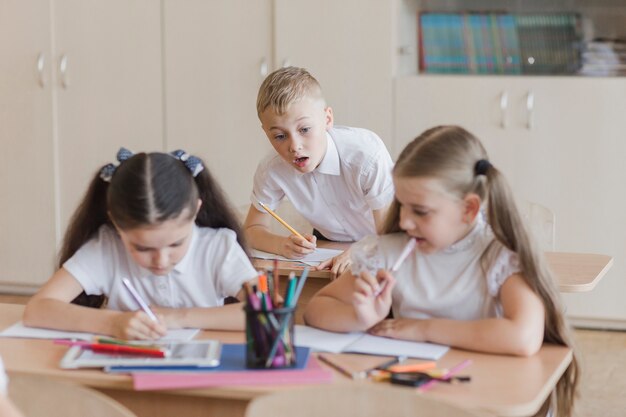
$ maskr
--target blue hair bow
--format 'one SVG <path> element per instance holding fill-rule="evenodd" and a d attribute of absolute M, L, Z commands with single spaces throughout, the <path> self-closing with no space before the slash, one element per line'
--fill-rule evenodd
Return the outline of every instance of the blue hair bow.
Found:
<path fill-rule="evenodd" d="M 172 151 L 170 154 L 184 163 L 185 167 L 189 170 L 192 176 L 195 177 L 205 169 L 200 159 L 194 156 L 189 154 L 183 150 L 179 150 Z"/>
<path fill-rule="evenodd" d="M 102 168 L 99 175 L 102 180 L 106 182 L 111 182 L 112 177 L 120 163 L 125 161 L 133 156 L 133 152 L 121 146 L 116 155 L 116 157 L 118 164 L 109 163 Z"/>

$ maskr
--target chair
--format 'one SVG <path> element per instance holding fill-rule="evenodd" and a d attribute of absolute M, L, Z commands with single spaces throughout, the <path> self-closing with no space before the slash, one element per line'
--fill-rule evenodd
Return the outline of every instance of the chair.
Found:
<path fill-rule="evenodd" d="M 477 414 L 457 407 L 453 405 L 432 399 L 418 393 L 413 389 L 402 387 L 364 383 L 353 383 L 355 384 L 316 386 L 304 389 L 284 390 L 255 398 L 247 407 L 245 417 L 273 417 L 278 416 L 301 417 L 378 417 L 382 416 L 407 417 L 423 416 L 428 417 L 474 417 L 485 414 Z"/>
<path fill-rule="evenodd" d="M 532 234 L 543 250 L 554 251 L 555 247 L 555 214 L 548 208 L 535 202 L 527 202 L 522 208 L 522 214 L 526 220 Z"/>
<path fill-rule="evenodd" d="M 93 389 L 63 381 L 56 380 L 39 376 L 27 375 L 10 375 L 8 396 L 25 417 L 134 417 L 138 417 L 125 407 L 111 398 Z"/>

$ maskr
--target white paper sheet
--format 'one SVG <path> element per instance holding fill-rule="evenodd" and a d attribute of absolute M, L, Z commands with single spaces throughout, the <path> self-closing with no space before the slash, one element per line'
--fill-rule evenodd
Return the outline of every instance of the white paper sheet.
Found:
<path fill-rule="evenodd" d="M 404 356 L 432 360 L 438 360 L 449 350 L 448 346 L 430 343 L 412 342 L 375 336 L 364 333 L 337 333 L 320 330 L 307 326 L 295 325 L 295 345 L 300 346 L 306 346 L 316 350 L 335 353 L 346 352 L 391 356 Z"/>
<path fill-rule="evenodd" d="M 252 257 L 262 259 L 277 259 L 282 261 L 299 262 L 312 266 L 316 266 L 326 260 L 334 257 L 342 253 L 342 250 L 323 248 L 317 248 L 314 252 L 299 259 L 289 259 L 282 256 L 254 249 L 249 250 Z"/>
<path fill-rule="evenodd" d="M 91 341 L 96 334 L 79 332 L 61 331 L 41 328 L 25 327 L 21 321 L 0 332 L 0 337 L 30 338 L 41 339 L 73 339 Z M 199 331 L 199 329 L 169 329 L 167 335 L 158 340 L 167 341 L 182 341 L 191 340 Z"/>

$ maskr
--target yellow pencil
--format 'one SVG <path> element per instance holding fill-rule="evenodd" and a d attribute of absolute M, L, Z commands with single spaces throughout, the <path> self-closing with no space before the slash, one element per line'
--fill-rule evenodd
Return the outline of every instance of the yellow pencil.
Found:
<path fill-rule="evenodd" d="M 306 239 L 274 212 L 266 206 L 266 205 L 259 201 L 259 203 L 263 209 L 267 211 L 267 212 L 284 226 L 293 234 L 303 239 Z"/>

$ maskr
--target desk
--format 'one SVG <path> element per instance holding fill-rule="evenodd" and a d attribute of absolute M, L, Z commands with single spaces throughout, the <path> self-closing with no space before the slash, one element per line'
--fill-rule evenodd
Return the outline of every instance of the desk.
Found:
<path fill-rule="evenodd" d="M 583 292 L 592 290 L 611 267 L 613 263 L 613 258 L 606 255 L 581 253 L 547 252 L 545 254 L 549 266 L 554 274 L 560 292 Z M 312 270 L 300 296 L 296 316 L 296 323 L 303 324 L 302 315 L 310 299 L 323 287 L 329 283 L 330 277 L 330 270 L 324 270 L 318 271 Z M 280 276 L 286 276 L 292 271 L 301 271 L 305 265 L 297 262 L 279 261 L 278 266 Z M 319 247 L 338 249 L 347 249 L 350 244 L 344 243 L 321 241 Z M 273 266 L 273 260 L 253 259 L 253 265 L 258 269 L 264 268 L 270 270 Z M 286 280 L 281 280 L 281 292 L 285 293 L 284 287 Z"/>
<path fill-rule="evenodd" d="M 173 416 L 197 417 L 204 416 L 243 416 L 247 403 L 256 396 L 277 390 L 299 389 L 298 386 L 233 387 L 145 392 L 133 391 L 131 377 L 124 375 L 110 375 L 97 370 L 60 370 L 57 365 L 68 347 L 53 344 L 50 340 L 0 338 L 0 353 L 9 374 L 32 374 L 62 379 L 92 387 L 114 398 L 140 416 L 160 417 Z M 450 367 L 465 359 L 471 359 L 474 363 L 462 373 L 472 376 L 472 383 L 455 385 L 439 384 L 424 395 L 461 405 L 472 409 L 486 411 L 497 415 L 514 417 L 532 415 L 537 411 L 571 361 L 572 353 L 569 348 L 545 344 L 535 356 L 524 358 L 483 354 L 452 349 L 438 362 L 441 367 Z M 356 370 L 364 369 L 383 361 L 379 356 L 336 354 L 346 367 Z M 4 329 L 21 319 L 24 305 L 0 304 L 0 329 Z M 243 332 L 217 332 L 203 331 L 200 338 L 216 338 L 229 343 L 243 343 L 244 337 Z M 351 381 L 337 372 L 333 384 L 357 383 L 362 384 L 373 383 L 368 381 Z"/>

